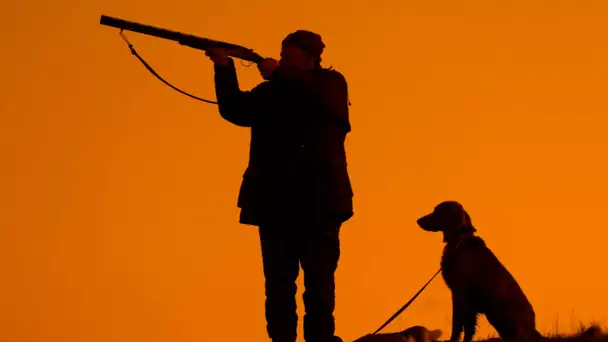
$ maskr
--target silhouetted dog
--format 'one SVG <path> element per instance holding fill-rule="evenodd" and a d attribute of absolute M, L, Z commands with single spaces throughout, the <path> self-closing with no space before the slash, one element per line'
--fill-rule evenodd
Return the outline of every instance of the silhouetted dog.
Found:
<path fill-rule="evenodd" d="M 355 342 L 431 342 L 436 341 L 442 334 L 441 330 L 432 330 L 430 331 L 426 328 L 422 326 L 413 326 L 400 332 L 395 333 L 375 334 L 377 335 L 368 334 L 354 341 Z"/>
<path fill-rule="evenodd" d="M 451 342 L 458 341 L 464 328 L 464 342 L 471 342 L 476 329 L 478 314 L 485 314 L 488 321 L 496 330 L 502 339 L 520 339 L 524 340 L 542 337 L 535 327 L 535 313 L 532 306 L 516 281 L 480 237 L 475 236 L 476 229 L 472 225 L 470 217 L 461 204 L 454 201 L 445 201 L 436 206 L 433 212 L 418 219 L 417 223 L 422 229 L 432 232 L 443 232 L 443 240 L 446 244 L 441 261 L 443 278 L 451 291 L 453 308 Z"/>

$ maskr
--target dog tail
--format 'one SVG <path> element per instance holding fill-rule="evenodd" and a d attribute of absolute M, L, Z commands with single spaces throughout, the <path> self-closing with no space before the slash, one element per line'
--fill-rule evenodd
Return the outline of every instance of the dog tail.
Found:
<path fill-rule="evenodd" d="M 429 337 L 431 341 L 436 341 L 441 337 L 442 333 L 443 332 L 439 329 L 434 329 L 436 330 L 430 330 L 429 333 Z"/>

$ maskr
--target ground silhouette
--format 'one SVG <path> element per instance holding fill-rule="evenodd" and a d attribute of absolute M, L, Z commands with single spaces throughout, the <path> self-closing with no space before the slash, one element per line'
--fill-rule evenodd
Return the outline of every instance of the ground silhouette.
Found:
<path fill-rule="evenodd" d="M 608 329 L 602 327 L 598 324 L 592 323 L 594 324 L 580 325 L 577 331 L 568 334 L 558 333 L 546 334 L 548 333 L 542 333 L 543 337 L 542 341 L 559 342 L 608 342 Z M 475 339 L 476 342 L 498 342 L 502 341 L 517 342 L 517 340 L 507 340 L 492 336 L 482 339 Z"/>

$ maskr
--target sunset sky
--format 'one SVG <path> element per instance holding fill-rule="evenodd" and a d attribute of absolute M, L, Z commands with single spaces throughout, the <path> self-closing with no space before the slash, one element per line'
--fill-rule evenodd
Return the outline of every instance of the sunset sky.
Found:
<path fill-rule="evenodd" d="M 443 246 L 440 235 L 421 231 L 414 221 L 444 199 L 458 200 L 467 208 L 479 233 L 519 282 L 536 310 L 538 329 L 543 333 L 572 331 L 580 321 L 608 324 L 608 301 L 606 271 L 608 188 L 608 64 L 608 3 L 602 0 L 424 1 L 256 1 L 33 0 L 6 2 L 1 22 L 0 148 L 2 152 L 0 225 L 0 342 L 122 342 L 267 341 L 264 314 L 264 282 L 257 229 L 238 224 L 237 194 L 248 156 L 249 131 L 222 120 L 215 105 L 192 100 L 161 83 L 132 55 L 116 29 L 98 24 L 101 14 L 244 45 L 265 56 L 278 58 L 281 39 L 293 30 L 307 29 L 320 33 L 325 41 L 324 66 L 332 65 L 346 77 L 350 89 L 352 133 L 347 137 L 347 155 L 354 193 L 355 216 L 342 227 L 342 253 L 337 275 L 337 333 L 347 342 L 375 330 L 419 290 L 437 270 Z M 169 82 L 196 95 L 215 101 L 212 62 L 201 52 L 163 39 L 125 32 L 137 51 Z M 417 325 L 442 329 L 449 339 L 452 297 L 439 276 L 405 312 L 385 329 L 385 333 Z M 250 89 L 262 80 L 255 66 L 237 66 L 241 88 Z M 483 318 L 477 338 L 495 333 Z M 300 286 L 298 294 L 299 314 L 303 314 Z"/>

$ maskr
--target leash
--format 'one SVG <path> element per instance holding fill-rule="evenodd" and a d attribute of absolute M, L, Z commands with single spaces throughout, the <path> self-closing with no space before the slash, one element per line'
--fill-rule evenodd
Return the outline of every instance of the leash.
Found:
<path fill-rule="evenodd" d="M 123 31 L 121 28 L 120 35 L 127 44 L 132 54 L 136 56 L 142 63 L 150 72 L 164 83 L 173 89 L 185 95 L 200 101 L 212 104 L 217 104 L 217 102 L 208 100 L 195 96 L 184 91 L 174 86 L 161 77 L 141 56 L 137 53 L 132 44 L 131 44 L 123 33 Z"/>
<path fill-rule="evenodd" d="M 391 322 L 402 312 L 409 306 L 434 279 L 442 270 L 442 268 L 440 268 L 423 287 L 404 305 L 390 318 L 381 326 L 376 331 L 371 334 L 375 335 L 386 326 Z"/>
<path fill-rule="evenodd" d="M 391 322 L 410 305 L 422 292 L 434 279 L 442 270 L 444 268 L 440 267 L 439 269 L 431 278 L 413 297 L 401 308 L 379 328 L 374 332 L 373 331 L 372 335 L 375 335 L 381 330 L 385 327 Z M 461 240 L 454 248 L 452 252 L 458 249 L 458 248 L 462 242 Z"/>

